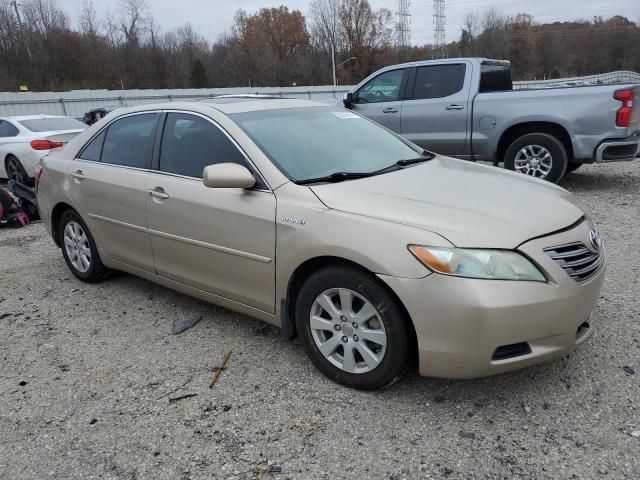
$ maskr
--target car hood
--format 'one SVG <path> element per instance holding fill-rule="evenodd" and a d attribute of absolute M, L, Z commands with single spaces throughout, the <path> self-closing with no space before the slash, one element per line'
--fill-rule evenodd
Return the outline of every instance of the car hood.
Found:
<path fill-rule="evenodd" d="M 522 175 L 487 166 L 440 156 L 423 164 L 386 174 L 350 181 L 312 186 L 312 190 L 328 208 L 417 227 L 439 234 L 458 247 L 495 248 L 511 249 L 530 239 L 568 227 L 585 215 L 570 193 L 560 187 Z"/>

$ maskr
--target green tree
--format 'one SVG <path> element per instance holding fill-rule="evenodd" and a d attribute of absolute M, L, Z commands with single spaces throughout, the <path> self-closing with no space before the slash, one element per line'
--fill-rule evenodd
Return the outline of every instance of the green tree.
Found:
<path fill-rule="evenodd" d="M 200 59 L 196 59 L 192 66 L 191 75 L 191 88 L 205 88 L 207 81 L 206 69 Z"/>

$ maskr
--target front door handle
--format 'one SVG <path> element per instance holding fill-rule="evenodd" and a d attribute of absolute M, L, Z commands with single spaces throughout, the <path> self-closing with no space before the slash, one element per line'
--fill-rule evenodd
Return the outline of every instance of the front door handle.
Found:
<path fill-rule="evenodd" d="M 455 104 L 445 106 L 446 110 L 460 110 L 464 109 L 464 107 L 463 105 Z"/>
<path fill-rule="evenodd" d="M 83 180 L 86 178 L 81 170 L 77 170 L 76 172 L 71 173 L 71 177 L 77 180 Z"/>
<path fill-rule="evenodd" d="M 383 109 L 383 113 L 398 113 L 398 111 L 397 109 L 392 107 L 388 107 Z"/>
<path fill-rule="evenodd" d="M 164 192 L 164 189 L 160 187 L 155 187 L 157 188 L 148 190 L 148 192 L 152 197 L 160 199 L 167 199 L 171 197 L 168 194 Z"/>

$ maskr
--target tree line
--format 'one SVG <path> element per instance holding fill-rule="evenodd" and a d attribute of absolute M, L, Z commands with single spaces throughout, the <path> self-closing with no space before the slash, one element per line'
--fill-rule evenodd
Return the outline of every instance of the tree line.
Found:
<path fill-rule="evenodd" d="M 393 63 L 432 58 L 432 45 L 404 47 L 396 43 L 394 15 L 389 9 L 373 9 L 367 0 L 312 0 L 306 13 L 283 6 L 250 12 L 238 9 L 227 31 L 214 42 L 209 42 L 189 24 L 164 32 L 154 17 L 146 0 L 118 0 L 116 8 L 99 17 L 91 0 L 84 0 L 76 26 L 56 0 L 0 0 L 0 91 L 14 91 L 22 84 L 35 91 L 99 88 L 118 89 L 325 85 L 333 83 L 332 54 L 335 58 L 337 80 L 342 84 L 352 84 L 381 67 Z M 640 70 L 640 25 L 622 16 L 551 23 L 537 23 L 526 13 L 508 17 L 492 7 L 481 14 L 472 13 L 466 16 L 459 40 L 448 44 L 448 56 L 478 56 L 511 60 L 515 78 L 521 80 L 592 74 L 618 70 Z"/>

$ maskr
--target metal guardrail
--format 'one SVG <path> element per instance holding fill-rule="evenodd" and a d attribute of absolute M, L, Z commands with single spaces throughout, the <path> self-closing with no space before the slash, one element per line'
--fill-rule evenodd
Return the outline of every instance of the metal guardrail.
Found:
<path fill-rule="evenodd" d="M 129 90 L 125 91 L 95 90 L 80 90 L 65 92 L 0 92 L 0 115 L 26 115 L 41 114 L 64 115 L 81 118 L 84 113 L 94 108 L 103 107 L 114 108 L 152 103 L 209 99 L 219 95 L 238 94 L 263 94 L 288 98 L 303 98 L 330 103 L 338 101 L 346 91 L 350 90 L 352 86 L 318 86 L 314 87 L 281 87 L 244 88 L 188 89 L 160 90 Z M 621 83 L 640 83 L 640 73 L 625 71 L 619 71 L 598 75 L 548 80 L 539 80 L 514 82 L 514 89 L 552 88 L 556 87 Z"/>
<path fill-rule="evenodd" d="M 514 89 L 526 89 L 549 88 L 568 86 L 580 86 L 601 85 L 612 84 L 635 83 L 640 83 L 640 73 L 629 71 L 616 71 L 614 72 L 578 77 L 556 79 L 538 80 L 514 82 Z"/>
<path fill-rule="evenodd" d="M 276 96 L 283 98 L 302 98 L 332 103 L 336 102 L 351 87 L 347 86 L 322 86 L 320 87 L 292 87 L 193 89 L 157 90 L 128 90 L 124 91 L 94 90 L 82 90 L 66 92 L 44 92 L 40 93 L 28 92 L 15 93 L 11 92 L 0 93 L 0 115 L 26 115 L 39 114 L 66 115 L 78 118 L 82 117 L 84 113 L 94 108 L 101 107 L 117 108 L 125 106 L 132 106 L 141 104 L 210 99 L 220 95 L 239 94 L 260 94 Z"/>

